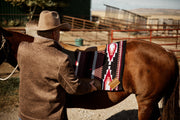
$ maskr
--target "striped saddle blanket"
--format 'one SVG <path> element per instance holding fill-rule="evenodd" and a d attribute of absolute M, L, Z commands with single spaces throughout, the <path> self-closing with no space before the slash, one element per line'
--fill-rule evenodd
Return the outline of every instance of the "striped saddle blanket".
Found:
<path fill-rule="evenodd" d="M 75 75 L 81 78 L 84 77 L 93 79 L 97 79 L 102 81 L 102 90 L 111 91 L 121 91 L 123 90 L 122 81 L 124 67 L 125 57 L 126 45 L 126 41 L 121 41 L 115 43 L 107 44 L 106 49 L 103 51 L 99 51 L 87 52 L 83 51 L 77 52 L 76 56 L 75 57 L 76 61 L 75 66 Z M 111 82 L 115 79 L 114 78 L 118 79 L 120 84 L 119 84 L 114 88 L 112 89 L 109 84 Z"/>

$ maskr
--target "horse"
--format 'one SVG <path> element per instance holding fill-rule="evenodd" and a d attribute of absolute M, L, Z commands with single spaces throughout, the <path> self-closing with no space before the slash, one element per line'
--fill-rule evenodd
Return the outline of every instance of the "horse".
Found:
<path fill-rule="evenodd" d="M 124 68 L 123 81 L 123 91 L 114 92 L 102 91 L 98 91 L 84 95 L 77 96 L 73 95 L 67 95 L 67 103 L 66 107 L 71 108 L 101 109 L 110 107 L 122 101 L 131 94 L 135 94 L 137 100 L 138 106 L 138 120 L 179 120 L 179 107 L 178 103 L 179 97 L 179 71 L 178 62 L 175 55 L 171 52 L 163 48 L 159 45 L 145 41 L 141 40 L 128 40 L 126 44 L 126 51 Z M 0 27 L 0 33 L 1 37 L 0 46 L 0 65 L 5 60 L 14 67 L 17 63 L 17 52 L 19 44 L 23 41 L 33 42 L 34 38 L 25 34 L 20 33 L 6 30 Z M 164 97 L 163 108 L 163 112 L 161 116 L 158 103 Z M 82 49 L 77 47 L 76 47 L 60 43 L 65 48 L 70 46 L 73 50 Z M 95 46 L 96 50 L 105 49 L 105 45 L 100 46 Z M 64 49 L 69 55 L 73 53 L 73 51 L 68 50 Z"/>

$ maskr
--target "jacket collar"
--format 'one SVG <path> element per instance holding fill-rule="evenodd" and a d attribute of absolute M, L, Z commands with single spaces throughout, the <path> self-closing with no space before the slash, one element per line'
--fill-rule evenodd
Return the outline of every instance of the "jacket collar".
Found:
<path fill-rule="evenodd" d="M 46 46 L 50 46 L 54 44 L 56 41 L 52 39 L 45 38 L 45 37 L 38 36 L 34 38 L 34 43 L 39 44 Z"/>

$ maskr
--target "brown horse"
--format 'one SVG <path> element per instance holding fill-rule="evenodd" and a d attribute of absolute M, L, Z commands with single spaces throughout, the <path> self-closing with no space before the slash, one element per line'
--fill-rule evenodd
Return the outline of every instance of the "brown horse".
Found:
<path fill-rule="evenodd" d="M 99 91 L 91 93 L 86 95 L 79 96 L 67 95 L 67 107 L 72 108 L 72 107 L 77 108 L 97 109 L 106 108 L 114 105 L 125 99 L 125 98 L 131 94 L 135 94 L 137 99 L 138 105 L 138 120 L 154 120 L 161 119 L 158 104 L 161 98 L 165 98 L 164 101 L 163 111 L 162 118 L 164 120 L 179 120 L 179 107 L 178 103 L 179 95 L 179 69 L 177 60 L 174 54 L 166 50 L 160 46 L 156 44 L 140 40 L 133 40 L 128 42 L 127 40 L 126 51 L 123 80 L 123 86 L 124 90 L 120 92 L 115 92 Z M 6 40 L 5 44 L 1 38 L 0 45 L 0 65 L 5 59 L 13 66 L 18 62 L 13 60 L 16 59 L 18 47 L 21 41 L 33 42 L 33 37 L 19 33 L 5 30 L 2 28 L 0 28 L 0 36 Z M 64 49 L 69 55 L 73 52 Z M 75 50 L 77 49 L 72 46 L 68 46 Z M 104 46 L 101 46 L 101 50 L 105 48 Z"/>

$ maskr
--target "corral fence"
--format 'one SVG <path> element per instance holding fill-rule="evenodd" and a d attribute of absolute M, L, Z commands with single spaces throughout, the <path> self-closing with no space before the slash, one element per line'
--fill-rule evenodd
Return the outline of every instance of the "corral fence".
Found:
<path fill-rule="evenodd" d="M 180 28 L 178 29 L 152 29 L 130 30 L 111 30 L 111 43 L 114 42 L 121 40 L 135 40 L 140 39 L 156 43 L 166 48 L 167 49 L 172 51 L 175 52 L 176 55 L 179 60 L 180 58 Z"/>
<path fill-rule="evenodd" d="M 106 7 L 105 16 L 106 17 L 97 19 L 99 22 L 100 23 L 112 26 L 113 28 L 118 30 L 121 29 L 151 29 L 175 29 L 178 27 L 175 27 L 180 25 L 180 20 L 175 18 L 176 19 L 168 18 L 160 18 L 162 17 L 154 18 L 148 17 L 140 15 L 131 11 L 125 10 L 126 9 L 121 9 L 116 7 L 104 4 Z M 177 26 L 174 26 L 175 25 Z M 162 27 L 164 28 L 161 28 Z"/>
<path fill-rule="evenodd" d="M 160 22 L 156 24 L 154 23 L 149 23 L 141 22 L 135 23 L 124 19 L 108 18 L 101 18 L 99 21 L 100 24 L 105 24 L 109 26 L 114 29 L 119 30 L 119 29 L 121 30 L 136 29 L 134 30 L 139 29 L 175 29 L 180 28 L 180 20 L 177 22 L 172 24 L 168 23 L 170 24 L 160 23 Z"/>
<path fill-rule="evenodd" d="M 106 24 L 100 23 L 100 24 L 96 22 L 94 22 L 87 20 L 79 18 L 67 16 L 65 15 L 64 14 L 62 22 L 65 23 L 69 23 L 70 24 L 72 29 L 106 29 L 113 28 L 111 26 Z"/>
<path fill-rule="evenodd" d="M 135 39 L 140 40 L 144 40 L 156 43 L 176 53 L 178 59 L 180 59 L 180 29 L 153 29 L 135 30 L 115 30 L 97 29 L 72 29 L 71 31 L 65 32 L 61 32 L 61 36 L 60 41 L 67 43 L 74 44 L 76 38 L 82 38 L 84 41 L 84 45 L 88 46 L 89 45 L 99 45 L 106 44 L 119 41 L 122 40 L 131 40 Z M 22 27 L 10 27 L 6 29 L 20 31 L 25 33 L 25 29 Z"/>
<path fill-rule="evenodd" d="M 111 30 L 109 29 L 121 30 L 136 29 L 134 30 L 141 29 L 179 29 L 180 27 L 180 20 L 172 23 L 163 24 L 162 22 L 158 22 L 156 25 L 155 22 L 150 22 L 153 24 L 147 24 L 143 22 L 133 22 L 125 19 L 121 19 L 113 18 L 108 17 L 100 19 L 100 21 L 96 22 L 91 21 L 74 17 L 69 17 L 71 16 L 64 15 L 62 18 L 62 22 L 64 23 L 68 23 L 71 25 L 72 29 L 106 29 Z M 28 14 L 0 14 L 0 25 L 4 27 L 14 27 L 25 26 L 28 21 L 29 18 Z M 36 20 L 37 20 L 39 15 L 35 13 L 34 18 Z M 149 21 L 148 23 L 150 23 Z"/>
<path fill-rule="evenodd" d="M 139 23 L 140 22 L 136 23 L 122 19 L 111 18 L 105 17 L 107 18 L 101 18 L 99 21 L 95 22 L 94 22 L 87 20 L 74 17 L 72 17 L 64 15 L 63 18 L 62 22 L 65 23 L 69 23 L 71 25 L 72 29 L 106 29 L 111 30 L 109 29 L 121 30 L 136 29 L 134 30 L 141 29 L 179 29 L 180 27 L 179 21 L 178 24 L 159 24 L 161 23 L 155 24 L 147 24 L 143 22 Z"/>

